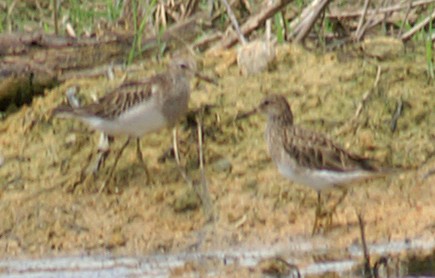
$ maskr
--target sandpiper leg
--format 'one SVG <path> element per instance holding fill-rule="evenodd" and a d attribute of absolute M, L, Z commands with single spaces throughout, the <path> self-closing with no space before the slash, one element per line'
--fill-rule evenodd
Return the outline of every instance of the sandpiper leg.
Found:
<path fill-rule="evenodd" d="M 129 137 L 123 145 L 117 154 L 113 165 L 109 172 L 108 178 L 106 180 L 101 187 L 100 186 L 99 193 L 100 193 L 104 190 L 106 183 L 111 181 L 114 171 L 121 156 L 123 152 L 127 146 L 130 142 L 131 138 Z"/>
<path fill-rule="evenodd" d="M 113 139 L 112 137 L 108 137 L 103 133 L 101 133 L 98 149 L 96 153 L 92 150 L 89 154 L 86 160 L 87 161 L 81 169 L 78 179 L 74 181 L 72 185 L 68 185 L 68 191 L 74 192 L 78 185 L 85 183 L 87 179 L 90 175 L 88 175 L 92 173 L 94 178 L 98 171 L 104 163 L 108 156 L 110 152 L 109 144 Z"/>
<path fill-rule="evenodd" d="M 145 161 L 144 161 L 141 149 L 140 143 L 140 139 L 138 137 L 136 140 L 137 149 L 136 147 L 136 153 L 137 157 L 143 168 L 145 172 L 146 176 L 146 183 L 153 183 L 152 178 L 148 169 L 148 167 Z"/>
<path fill-rule="evenodd" d="M 90 170 L 95 176 L 99 170 L 104 164 L 108 157 L 110 153 L 110 143 L 114 141 L 112 136 L 101 133 L 99 141 L 96 160 L 92 166 Z"/>
<path fill-rule="evenodd" d="M 342 190 L 342 194 L 334 205 L 328 211 L 326 215 L 328 217 L 327 224 L 329 227 L 332 223 L 332 216 L 335 212 L 337 207 L 341 204 L 347 195 L 348 191 L 346 188 L 343 188 Z"/>
<path fill-rule="evenodd" d="M 81 180 L 84 180 L 91 172 L 95 177 L 99 170 L 104 164 L 108 157 L 110 153 L 110 144 L 113 140 L 113 137 L 107 135 L 101 132 L 100 136 L 97 152 L 95 153 L 95 159 L 91 159 L 94 157 L 94 153 L 93 151 L 89 154 L 86 165 L 82 168 L 81 173 Z M 92 161 L 92 166 L 91 164 Z"/>
<path fill-rule="evenodd" d="M 320 219 L 325 218 L 326 218 L 325 228 L 331 227 L 332 223 L 332 219 L 338 205 L 340 205 L 347 195 L 347 189 L 343 188 L 342 190 L 342 194 L 333 206 L 329 209 L 325 208 L 322 212 L 322 206 L 321 201 L 320 192 L 318 192 L 318 204 L 317 202 L 315 221 L 313 228 L 313 234 L 317 233 L 320 225 Z"/>

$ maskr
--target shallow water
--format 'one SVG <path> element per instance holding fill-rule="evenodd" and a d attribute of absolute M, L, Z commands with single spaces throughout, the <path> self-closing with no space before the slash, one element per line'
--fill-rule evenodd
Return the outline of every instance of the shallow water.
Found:
<path fill-rule="evenodd" d="M 182 275 L 216 277 L 224 274 L 236 274 L 240 269 L 247 268 L 255 269 L 264 259 L 273 258 L 279 253 L 281 258 L 296 267 L 290 271 L 289 277 L 296 277 L 298 270 L 301 276 L 320 276 L 333 273 L 346 276 L 348 275 L 363 276 L 362 263 L 362 251 L 360 245 L 353 245 L 341 252 L 342 259 L 312 263 L 298 266 L 298 262 L 305 255 L 315 256 L 327 252 L 324 248 L 317 248 L 308 243 L 291 246 L 275 246 L 271 248 L 267 248 L 252 250 L 232 250 L 208 252 L 196 252 L 165 255 L 156 255 L 141 257 L 90 256 L 65 257 L 34 259 L 0 260 L 0 269 L 3 275 L 10 277 L 107 277 L 134 277 L 143 276 L 164 277 L 173 274 L 175 269 L 182 267 L 188 263 L 194 262 L 210 266 L 200 271 L 186 272 Z M 430 251 L 435 248 L 435 240 L 431 242 L 419 240 L 400 241 L 374 245 L 369 246 L 371 256 L 380 256 L 394 258 L 395 255 L 406 251 L 407 255 Z M 401 276 L 435 275 L 435 265 L 431 256 L 424 259 L 418 259 L 414 257 L 410 260 L 403 258 L 393 263 L 389 271 Z M 230 272 L 224 270 L 229 267 L 233 267 Z M 214 267 L 206 262 L 214 262 Z"/>

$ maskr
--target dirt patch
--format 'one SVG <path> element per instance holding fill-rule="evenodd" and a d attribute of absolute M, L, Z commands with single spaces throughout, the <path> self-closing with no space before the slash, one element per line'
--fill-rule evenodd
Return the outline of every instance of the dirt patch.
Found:
<path fill-rule="evenodd" d="M 288 97 L 298 124 L 325 133 L 353 151 L 379 160 L 388 165 L 423 166 L 418 169 L 355 186 L 337 211 L 331 231 L 312 238 L 316 240 L 327 239 L 335 244 L 334 248 L 343 248 L 360 239 L 355 210 L 362 211 L 366 223 L 367 241 L 371 243 L 410 238 L 432 238 L 434 234 L 435 208 L 435 175 L 424 176 L 435 167 L 435 124 L 433 84 L 427 80 L 424 52 L 417 47 L 393 59 L 378 60 L 361 56 L 338 53 L 314 54 L 297 46 L 285 45 L 278 48 L 277 60 L 270 72 L 250 77 L 241 77 L 235 64 L 221 73 L 218 86 L 202 83 L 195 84 L 190 106 L 193 110 L 208 103 L 213 106 L 203 113 L 204 122 L 206 173 L 217 220 L 212 224 L 206 224 L 201 209 L 196 203 L 180 208 L 180 200 L 190 199 L 191 191 L 180 176 L 173 159 L 158 163 L 159 158 L 171 145 L 171 132 L 167 130 L 144 137 L 142 141 L 143 150 L 156 184 L 144 184 L 145 175 L 136 159 L 134 146 L 130 146 L 123 155 L 116 172 L 116 183 L 109 188 L 110 192 L 96 193 L 107 175 L 107 169 L 113 162 L 113 156 L 97 178 L 92 178 L 70 191 L 89 155 L 96 147 L 99 136 L 75 120 L 50 119 L 50 111 L 63 101 L 65 89 L 78 84 L 84 99 L 91 101 L 92 94 L 99 95 L 118 84 L 121 77 L 112 82 L 104 80 L 72 80 L 36 99 L 31 104 L 0 122 L 0 155 L 5 159 L 0 168 L 0 239 L 1 257 L 26 256 L 48 256 L 66 254 L 99 254 L 108 251 L 121 255 L 141 255 L 196 250 L 221 250 L 237 246 L 265 246 L 300 238 L 309 239 L 313 220 L 316 194 L 309 189 L 292 183 L 280 176 L 268 157 L 263 137 L 265 118 L 258 116 L 239 122 L 232 121 L 238 112 L 252 109 L 267 92 L 282 93 Z M 196 131 L 191 119 L 180 124 L 182 162 L 194 178 L 198 178 Z M 215 56 L 204 57 L 204 72 L 212 73 L 213 68 L 225 62 Z M 391 120 L 400 101 L 404 107 L 395 132 L 391 132 Z M 359 116 L 349 124 L 367 90 L 372 90 L 365 102 Z M 150 65 L 142 72 L 147 75 L 160 70 L 161 66 Z M 381 73 L 377 88 L 372 89 L 379 66 Z M 123 140 L 115 140 L 114 149 L 119 148 Z"/>

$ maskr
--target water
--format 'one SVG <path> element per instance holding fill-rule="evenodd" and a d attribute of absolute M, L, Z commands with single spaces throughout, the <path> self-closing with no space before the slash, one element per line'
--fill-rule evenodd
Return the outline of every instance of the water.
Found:
<path fill-rule="evenodd" d="M 247 250 L 233 250 L 206 252 L 197 252 L 137 257 L 91 256 L 61 257 L 34 259 L 8 259 L 0 261 L 0 276 L 5 277 L 137 277 L 166 277 L 172 274 L 174 269 L 183 267 L 187 262 L 195 262 L 206 267 L 206 274 L 210 277 L 219 276 L 226 267 L 232 267 L 236 273 L 238 268 L 256 268 L 263 260 L 274 257 L 278 254 L 287 262 L 296 266 L 302 276 L 323 275 L 327 273 L 334 273 L 347 276 L 363 276 L 362 259 L 362 251 L 360 246 L 354 245 L 343 251 L 337 250 L 329 250 L 306 243 L 300 243 L 292 245 L 268 247 L 263 249 Z M 435 240 L 431 242 L 420 240 L 408 240 L 368 246 L 372 257 L 383 257 L 388 261 L 388 267 L 383 266 L 379 267 L 379 276 L 384 277 L 406 276 L 410 277 L 435 276 Z M 332 253 L 341 254 L 341 259 L 329 260 L 297 266 L 303 257 Z M 394 254 L 403 253 L 409 254 L 408 259 L 394 260 Z M 432 255 L 421 258 L 417 254 L 432 252 Z M 293 270 L 287 277 L 295 277 L 297 271 Z M 188 276 L 199 276 L 199 273 L 187 272 Z M 205 275 L 202 270 L 201 275 Z"/>

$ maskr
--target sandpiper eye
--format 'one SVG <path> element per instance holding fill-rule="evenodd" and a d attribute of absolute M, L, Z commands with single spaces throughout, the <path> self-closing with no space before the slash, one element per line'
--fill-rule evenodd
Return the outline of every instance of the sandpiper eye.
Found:
<path fill-rule="evenodd" d="M 271 103 L 267 100 L 265 100 L 264 103 L 264 105 L 269 105 Z"/>
<path fill-rule="evenodd" d="M 180 63 L 180 68 L 185 69 L 189 68 L 188 67 L 186 64 L 182 63 L 181 65 Z"/>

